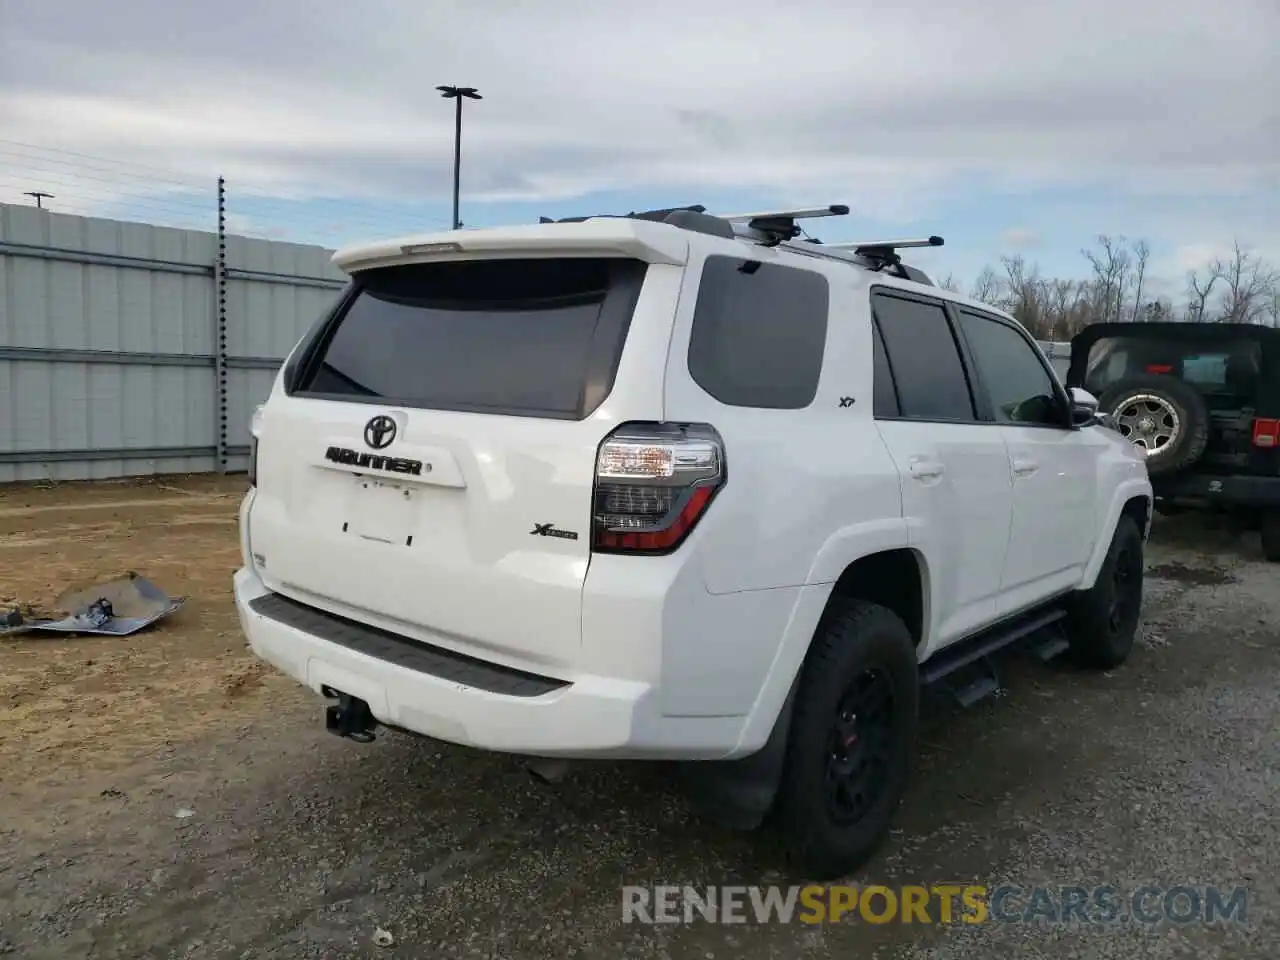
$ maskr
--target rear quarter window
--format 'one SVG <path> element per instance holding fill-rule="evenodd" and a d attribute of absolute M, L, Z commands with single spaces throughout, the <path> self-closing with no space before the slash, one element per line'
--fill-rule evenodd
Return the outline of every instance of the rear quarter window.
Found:
<path fill-rule="evenodd" d="M 795 409 L 807 407 L 815 399 L 825 351 L 829 305 L 829 289 L 826 277 L 814 271 L 720 255 L 707 257 L 701 276 L 689 341 L 688 366 L 692 379 L 706 392 L 725 405 L 756 408 Z"/>

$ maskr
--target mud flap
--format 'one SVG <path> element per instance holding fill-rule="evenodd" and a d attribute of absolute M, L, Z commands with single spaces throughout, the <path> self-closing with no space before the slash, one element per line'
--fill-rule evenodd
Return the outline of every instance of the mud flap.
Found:
<path fill-rule="evenodd" d="M 799 680 L 798 671 L 768 740 L 763 747 L 755 753 L 736 760 L 692 762 L 679 765 L 680 777 L 691 804 L 700 815 L 729 829 L 749 831 L 761 827 L 771 810 L 784 769 L 793 707 Z"/>

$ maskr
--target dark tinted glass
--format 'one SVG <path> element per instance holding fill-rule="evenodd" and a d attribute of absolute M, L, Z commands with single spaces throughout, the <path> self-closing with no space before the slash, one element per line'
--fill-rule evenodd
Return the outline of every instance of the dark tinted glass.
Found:
<path fill-rule="evenodd" d="M 1029 342 L 1014 329 L 1005 324 L 963 309 L 960 313 L 960 322 L 987 394 L 991 401 L 996 419 L 1006 422 L 1063 424 L 1062 408 L 1052 379 Z"/>
<path fill-rule="evenodd" d="M 1261 374 L 1261 346 L 1253 339 L 1225 340 L 1182 336 L 1177 338 L 1126 336 L 1100 338 L 1090 349 L 1085 387 L 1098 396 L 1120 381 L 1133 376 L 1170 375 L 1184 380 L 1207 394 L 1222 395 L 1248 401 L 1256 394 Z"/>
<path fill-rule="evenodd" d="M 974 420 L 975 414 L 960 355 L 942 305 L 875 293 L 872 298 L 873 311 L 883 336 L 903 417 L 936 420 Z"/>
<path fill-rule="evenodd" d="M 600 404 L 611 387 L 645 265 L 628 259 L 564 259 L 477 261 L 397 266 L 370 271 L 360 276 L 360 291 L 330 334 L 304 390 L 319 395 L 375 399 L 416 407 L 580 419 Z"/>
<path fill-rule="evenodd" d="M 877 323 L 872 323 L 873 356 L 873 416 L 878 417 L 899 417 L 898 400 L 882 336 Z"/>
<path fill-rule="evenodd" d="M 739 258 L 712 255 L 705 262 L 694 313 L 688 356 L 689 372 L 697 384 L 722 403 L 744 407 L 794 409 L 808 406 L 815 397 L 825 349 L 829 297 L 827 279 L 816 272 L 771 264 L 755 264 Z"/>

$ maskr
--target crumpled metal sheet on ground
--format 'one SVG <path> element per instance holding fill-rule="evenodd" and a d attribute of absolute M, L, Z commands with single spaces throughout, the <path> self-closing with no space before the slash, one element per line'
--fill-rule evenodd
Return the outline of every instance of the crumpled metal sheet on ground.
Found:
<path fill-rule="evenodd" d="M 69 616 L 59 619 L 22 620 L 13 626 L 0 626 L 0 636 L 36 631 L 75 634 L 93 634 L 115 636 L 127 636 L 137 632 L 178 610 L 185 601 L 186 597 L 172 597 L 151 581 L 133 572 L 117 579 L 66 592 L 56 601 L 57 609 L 68 612 Z"/>

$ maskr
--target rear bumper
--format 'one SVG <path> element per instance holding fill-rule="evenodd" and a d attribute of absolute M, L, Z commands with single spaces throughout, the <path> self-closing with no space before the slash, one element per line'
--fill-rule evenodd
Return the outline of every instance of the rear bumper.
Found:
<path fill-rule="evenodd" d="M 1165 478 L 1152 478 L 1154 495 L 1158 498 L 1199 500 L 1213 503 L 1230 504 L 1244 506 L 1280 508 L 1280 477 L 1197 474 L 1192 473 Z"/>
<path fill-rule="evenodd" d="M 254 654 L 315 692 L 338 691 L 364 700 L 379 723 L 441 740 L 494 751 L 545 757 L 667 759 L 718 759 L 736 745 L 739 725 L 694 718 L 661 717 L 655 690 L 645 683 L 583 674 L 547 683 L 513 681 L 508 687 L 494 677 L 503 670 L 493 665 L 435 666 L 418 658 L 413 669 L 383 648 L 372 656 L 345 637 L 327 640 L 313 620 L 265 615 L 273 595 L 250 566 L 234 574 L 235 601 L 242 627 Z"/>

